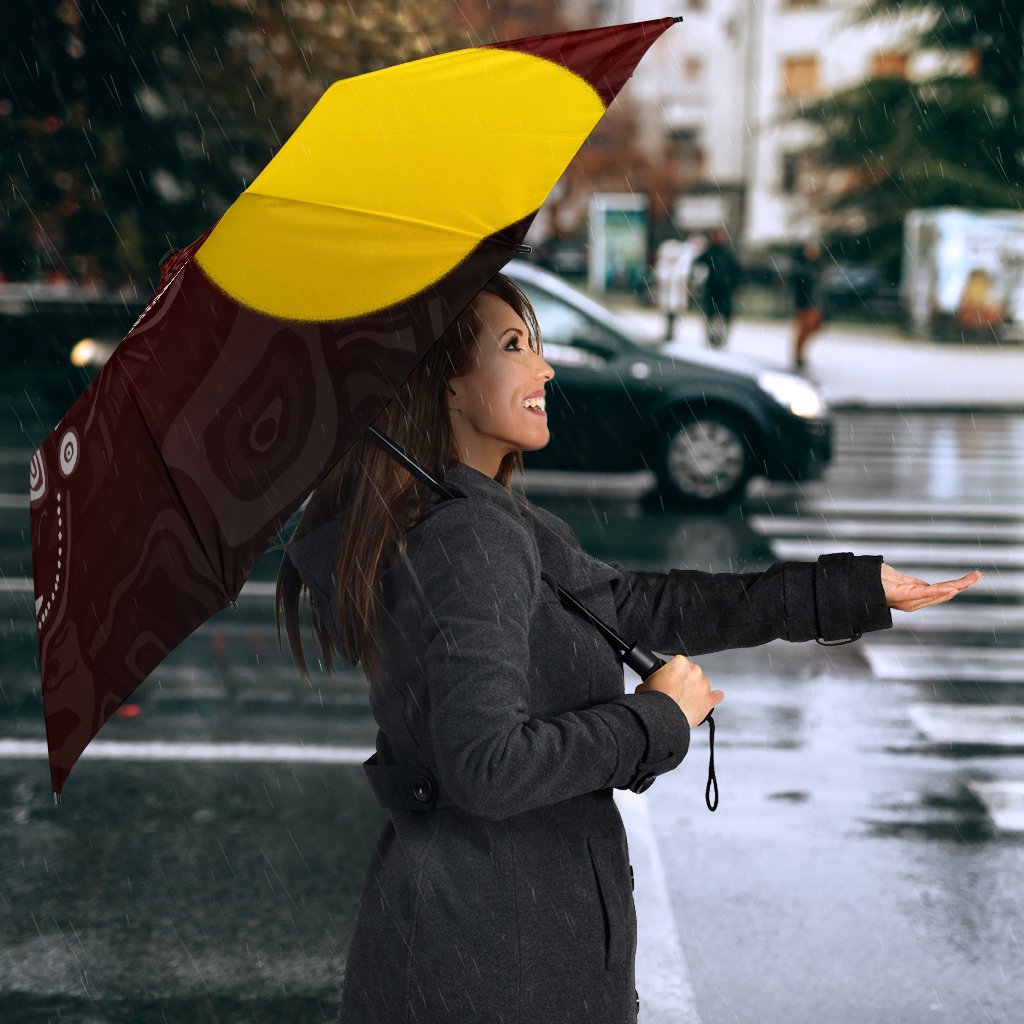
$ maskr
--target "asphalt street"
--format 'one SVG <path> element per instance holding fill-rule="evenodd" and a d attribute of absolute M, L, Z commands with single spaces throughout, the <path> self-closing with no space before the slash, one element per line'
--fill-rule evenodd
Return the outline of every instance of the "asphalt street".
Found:
<path fill-rule="evenodd" d="M 724 516 L 655 512 L 620 492 L 566 495 L 555 480 L 528 481 L 528 494 L 569 522 L 592 554 L 639 568 L 746 571 L 839 549 L 881 555 L 898 570 L 937 580 L 981 568 L 986 579 L 951 605 L 895 616 L 894 628 L 838 649 L 780 643 L 702 657 L 700 665 L 727 697 L 715 717 L 720 806 L 714 815 L 705 809 L 706 736 L 699 732 L 683 765 L 638 798 L 623 793 L 642 938 L 638 969 L 642 1024 L 1017 1021 L 1024 982 L 1024 811 L 1024 416 L 876 411 L 836 413 L 836 459 L 825 480 L 810 485 L 762 487 Z M 361 673 L 347 672 L 304 683 L 277 649 L 271 592 L 280 553 L 267 553 L 233 609 L 217 615 L 171 655 L 104 729 L 68 780 L 63 806 L 53 806 L 45 760 L 32 596 L 27 497 L 28 463 L 41 429 L 20 406 L 0 435 L 0 1016 L 3 1022 L 313 1022 L 333 1019 L 360 884 L 383 813 L 373 802 L 360 767 L 375 738 Z"/>

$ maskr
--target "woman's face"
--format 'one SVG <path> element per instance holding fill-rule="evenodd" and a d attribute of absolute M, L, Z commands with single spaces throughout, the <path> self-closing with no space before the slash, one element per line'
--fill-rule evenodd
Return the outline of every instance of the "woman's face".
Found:
<path fill-rule="evenodd" d="M 447 402 L 460 460 L 493 478 L 497 473 L 501 461 L 509 452 L 537 450 L 545 446 L 550 439 L 545 412 L 524 406 L 526 397 L 544 397 L 545 382 L 554 377 L 554 370 L 530 345 L 529 331 L 523 319 L 503 300 L 486 291 L 478 296 L 476 303 L 482 326 L 474 345 L 470 371 L 450 380 Z"/>

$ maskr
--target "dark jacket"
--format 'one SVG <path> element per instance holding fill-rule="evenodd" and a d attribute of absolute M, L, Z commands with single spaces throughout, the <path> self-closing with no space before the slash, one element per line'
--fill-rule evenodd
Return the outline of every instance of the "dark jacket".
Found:
<path fill-rule="evenodd" d="M 701 300 L 705 313 L 710 316 L 719 314 L 727 319 L 731 319 L 733 294 L 738 286 L 742 273 L 742 268 L 731 246 L 725 243 L 710 243 L 694 261 L 694 266 L 705 266 L 707 270 L 701 293 Z"/>
<path fill-rule="evenodd" d="M 819 265 L 818 261 L 809 259 L 804 253 L 802 249 L 798 249 L 793 256 L 790 269 L 789 281 L 796 310 L 819 307 L 818 285 Z"/>
<path fill-rule="evenodd" d="M 543 570 L 627 638 L 669 656 L 756 645 L 772 640 L 846 639 L 851 633 L 889 626 L 877 557 L 825 556 L 817 563 L 785 563 L 761 573 L 642 572 L 587 556 L 566 523 L 461 462 L 445 478 L 467 497 L 437 503 L 407 535 L 407 553 L 385 578 L 386 628 L 383 677 L 370 680 L 370 705 L 378 727 L 376 762 L 417 767 L 421 770 L 367 769 L 390 811 L 364 878 L 361 902 L 349 948 L 340 1018 L 344 1024 L 436 1024 L 475 1020 L 498 1024 L 633 1024 L 637 1018 L 634 984 L 636 925 L 626 835 L 611 792 L 675 768 L 688 750 L 689 726 L 679 707 L 665 693 L 625 693 L 622 663 L 593 627 L 565 608 L 539 576 Z M 328 525 L 288 547 L 292 559 L 330 623 L 338 529 Z"/>

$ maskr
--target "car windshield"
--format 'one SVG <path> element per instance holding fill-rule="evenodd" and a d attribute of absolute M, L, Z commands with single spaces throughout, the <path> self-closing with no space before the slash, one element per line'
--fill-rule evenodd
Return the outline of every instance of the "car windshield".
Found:
<path fill-rule="evenodd" d="M 545 283 L 539 285 L 532 280 L 516 279 L 530 300 L 540 324 L 544 343 L 548 343 L 602 351 L 608 357 L 614 357 L 634 347 L 628 337 L 629 325 L 583 295 L 562 285 L 558 290 L 571 292 L 569 296 L 558 294 Z"/>

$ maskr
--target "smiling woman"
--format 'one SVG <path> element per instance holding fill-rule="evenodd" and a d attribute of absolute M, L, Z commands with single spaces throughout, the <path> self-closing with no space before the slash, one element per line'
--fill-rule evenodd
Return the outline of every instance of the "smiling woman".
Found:
<path fill-rule="evenodd" d="M 476 301 L 480 330 L 473 354 L 473 365 L 470 372 L 450 380 L 448 405 L 460 460 L 492 478 L 496 476 L 503 459 L 515 451 L 531 451 L 545 446 L 550 438 L 546 420 L 544 384 L 554 376 L 554 371 L 540 353 L 540 341 L 512 306 L 495 294 L 485 292 Z"/>
<path fill-rule="evenodd" d="M 357 443 L 315 491 L 282 562 L 277 594 L 295 660 L 305 672 L 298 626 L 299 593 L 308 590 L 326 669 L 336 651 L 366 670 L 370 708 L 379 727 L 375 754 L 363 765 L 377 801 L 390 812 L 364 876 L 361 903 L 348 947 L 341 1024 L 436 1024 L 467 1020 L 636 1024 L 636 922 L 626 833 L 612 790 L 644 791 L 687 754 L 691 732 L 723 698 L 689 656 L 776 640 L 842 642 L 893 624 L 888 606 L 911 609 L 951 597 L 957 587 L 932 587 L 883 567 L 881 556 L 823 555 L 815 562 L 787 562 L 756 573 L 641 572 L 588 556 L 568 525 L 511 489 L 510 477 L 524 450 L 543 450 L 549 438 L 543 388 L 553 378 L 531 305 L 511 280 L 498 274 L 462 312 L 374 424 L 451 492 L 441 501 L 370 437 Z M 622 636 L 653 651 L 682 651 L 627 694 L 622 661 L 596 630 L 561 603 L 561 586 Z"/>

